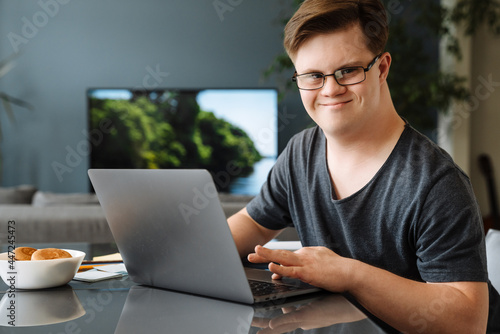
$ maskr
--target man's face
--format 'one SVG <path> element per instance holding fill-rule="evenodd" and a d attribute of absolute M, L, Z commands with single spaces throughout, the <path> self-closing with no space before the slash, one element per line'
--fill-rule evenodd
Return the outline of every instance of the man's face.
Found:
<path fill-rule="evenodd" d="M 323 87 L 316 90 L 300 90 L 301 97 L 305 108 L 310 116 L 327 135 L 334 136 L 356 135 L 359 131 L 369 131 L 369 126 L 374 126 L 380 102 L 380 87 L 383 81 L 379 79 L 380 71 L 378 60 L 366 74 L 366 80 L 358 84 L 347 86 L 342 86 L 337 83 L 333 76 L 328 76 Z M 348 29 L 311 37 L 300 47 L 294 58 L 295 68 L 298 74 L 313 72 L 320 72 L 324 74 L 330 74 L 339 69 L 354 66 L 362 66 L 366 68 L 376 55 L 369 51 L 364 42 L 364 36 L 359 25 L 353 25 Z"/>

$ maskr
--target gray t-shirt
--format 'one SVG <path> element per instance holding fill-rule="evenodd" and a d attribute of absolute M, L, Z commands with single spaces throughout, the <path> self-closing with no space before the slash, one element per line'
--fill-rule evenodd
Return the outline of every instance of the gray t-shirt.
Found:
<path fill-rule="evenodd" d="M 263 226 L 272 229 L 279 229 L 289 226 L 295 226 L 304 246 L 326 246 L 342 256 L 357 259 L 368 264 L 385 269 L 400 276 L 419 281 L 436 282 L 459 281 L 488 281 L 482 220 L 469 179 L 446 152 L 407 124 L 390 156 L 374 177 L 361 189 L 347 198 L 336 200 L 326 161 L 326 140 L 322 131 L 319 127 L 306 130 L 293 137 L 278 159 L 260 193 L 247 207 L 250 216 Z"/>

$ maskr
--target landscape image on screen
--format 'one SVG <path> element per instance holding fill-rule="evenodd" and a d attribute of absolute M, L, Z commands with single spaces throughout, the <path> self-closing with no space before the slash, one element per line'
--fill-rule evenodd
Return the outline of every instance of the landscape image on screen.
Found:
<path fill-rule="evenodd" d="M 89 121 L 89 132 L 102 128 L 102 139 L 98 145 L 93 145 L 90 157 L 90 168 L 139 168 L 143 169 L 196 168 L 207 169 L 213 176 L 219 191 L 244 195 L 254 195 L 258 193 L 277 157 L 277 92 L 273 89 L 204 89 L 198 90 L 164 89 L 147 90 L 119 89 L 91 89 L 87 90 Z"/>

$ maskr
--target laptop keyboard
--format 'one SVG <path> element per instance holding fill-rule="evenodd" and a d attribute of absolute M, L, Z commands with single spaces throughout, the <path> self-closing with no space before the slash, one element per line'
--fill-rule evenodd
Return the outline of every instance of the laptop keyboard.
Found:
<path fill-rule="evenodd" d="M 249 280 L 250 285 L 252 292 L 254 296 L 262 296 L 272 294 L 277 294 L 286 292 L 300 289 L 300 287 L 296 286 L 281 284 L 277 283 L 257 281 L 253 280 Z"/>

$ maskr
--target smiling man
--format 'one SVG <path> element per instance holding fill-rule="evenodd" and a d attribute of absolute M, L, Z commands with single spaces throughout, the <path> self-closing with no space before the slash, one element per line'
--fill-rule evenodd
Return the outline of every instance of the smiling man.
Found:
<path fill-rule="evenodd" d="M 269 268 L 277 278 L 284 276 L 294 277 L 331 291 L 350 293 L 369 311 L 398 330 L 406 332 L 465 333 L 485 333 L 488 314 L 488 282 L 481 216 L 468 178 L 444 151 L 414 129 L 399 116 L 393 105 L 387 81 L 392 56 L 384 50 L 388 35 L 386 13 L 379 0 L 306 0 L 285 27 L 285 47 L 296 69 L 293 79 L 297 84 L 305 109 L 318 126 L 295 135 L 280 156 L 260 194 L 245 209 L 228 219 L 239 253 L 253 262 L 270 262 Z M 261 246 L 289 226 L 295 227 L 305 248 L 295 252 L 267 249 Z"/>

